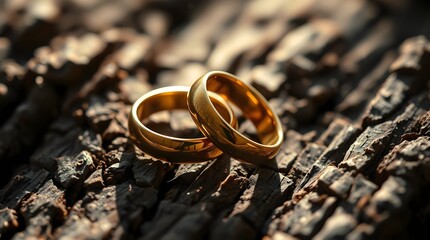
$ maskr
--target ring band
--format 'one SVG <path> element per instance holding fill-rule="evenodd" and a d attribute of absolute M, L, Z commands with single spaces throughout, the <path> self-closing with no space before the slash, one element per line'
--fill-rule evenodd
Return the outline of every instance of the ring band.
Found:
<path fill-rule="evenodd" d="M 212 71 L 202 76 L 192 85 L 188 94 L 188 107 L 193 119 L 203 134 L 207 137 L 220 149 L 231 156 L 241 161 L 259 165 L 273 166 L 273 162 L 269 160 L 274 158 L 278 151 L 283 140 L 283 133 L 279 118 L 270 106 L 266 99 L 255 89 L 248 84 L 241 81 L 234 75 L 220 71 Z M 215 109 L 209 98 L 209 91 L 214 92 L 231 102 L 242 110 L 244 116 L 252 121 L 256 128 L 261 143 L 256 142 L 248 138 L 240 133 L 224 120 L 220 117 L 220 113 Z"/>
<path fill-rule="evenodd" d="M 145 94 L 136 101 L 132 107 L 129 119 L 129 127 L 130 137 L 139 148 L 146 153 L 156 158 L 174 163 L 192 163 L 205 161 L 216 158 L 223 153 L 206 137 L 196 138 L 182 138 L 167 136 L 156 132 L 150 129 L 142 123 L 142 120 L 148 117 L 153 113 L 165 110 L 176 109 L 187 109 L 187 94 L 190 87 L 182 87 L 176 86 L 174 87 L 167 87 L 156 89 Z M 213 93 L 209 93 L 210 98 L 215 107 L 220 113 L 220 117 L 226 119 L 233 128 L 237 127 L 237 121 L 236 117 L 226 101 L 220 96 Z"/>

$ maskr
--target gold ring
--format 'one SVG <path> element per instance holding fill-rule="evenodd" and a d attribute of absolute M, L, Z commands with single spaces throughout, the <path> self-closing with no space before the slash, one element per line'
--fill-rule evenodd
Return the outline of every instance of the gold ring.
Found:
<path fill-rule="evenodd" d="M 190 163 L 206 161 L 217 157 L 223 153 L 210 140 L 205 137 L 197 138 L 182 138 L 167 136 L 156 132 L 150 129 L 141 122 L 153 113 L 165 110 L 178 109 L 187 109 L 187 94 L 190 87 L 182 87 L 176 86 L 174 87 L 167 87 L 156 89 L 145 94 L 134 103 L 132 107 L 129 119 L 129 127 L 130 137 L 139 148 L 146 153 L 159 159 L 175 163 Z M 209 93 L 210 100 L 219 112 L 221 118 L 225 118 L 233 128 L 237 128 L 237 121 L 236 117 L 226 101 L 218 95 L 213 93 Z"/>
<path fill-rule="evenodd" d="M 222 71 L 212 71 L 202 76 L 192 85 L 188 94 L 188 107 L 193 119 L 203 134 L 207 137 L 220 149 L 232 157 L 242 161 L 258 165 L 274 166 L 272 160 L 278 152 L 283 139 L 283 133 L 279 118 L 270 106 L 266 99 L 254 88 L 248 84 L 239 80 L 236 76 Z M 225 99 L 230 101 L 242 111 L 244 116 L 252 121 L 256 128 L 261 143 L 256 142 L 243 135 L 220 117 L 220 113 L 215 109 L 209 98 L 209 91 L 217 93 Z"/>

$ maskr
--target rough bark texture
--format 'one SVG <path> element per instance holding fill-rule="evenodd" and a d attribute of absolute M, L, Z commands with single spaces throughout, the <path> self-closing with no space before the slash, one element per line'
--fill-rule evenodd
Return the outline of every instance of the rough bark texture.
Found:
<path fill-rule="evenodd" d="M 427 1 L 343 0 L 301 0 L 123 1 L 55 1 L 11 1 L 2 1 L 0 8 L 0 184 L 0 237 L 6 239 L 266 239 L 414 239 L 428 232 L 430 224 L 430 51 L 430 7 Z M 138 97 L 154 88 L 171 85 L 189 85 L 208 70 L 223 70 L 231 72 L 253 85 L 267 97 L 281 119 L 285 132 L 285 140 L 276 159 L 277 169 L 266 169 L 242 163 L 225 155 L 213 161 L 196 164 L 173 165 L 153 158 L 135 147 L 128 137 L 127 119 L 131 105 Z M 169 134 L 195 135 L 196 131 L 188 114 L 173 113 L 152 117 L 151 127 Z M 240 130 L 255 138 L 255 130 L 242 117 Z"/>

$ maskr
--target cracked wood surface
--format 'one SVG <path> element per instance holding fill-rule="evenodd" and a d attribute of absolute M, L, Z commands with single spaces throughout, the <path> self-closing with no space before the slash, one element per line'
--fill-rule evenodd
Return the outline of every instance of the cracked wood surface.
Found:
<path fill-rule="evenodd" d="M 255 239 L 415 239 L 427 233 L 430 222 L 430 77 L 429 4 L 424 1 L 313 0 L 131 1 L 76 1 L 39 0 L 35 1 L 5 1 L 0 8 L 0 160 L 0 239 Z M 174 85 L 189 85 L 209 69 L 230 71 L 251 84 L 267 98 L 282 121 L 285 139 L 275 160 L 277 168 L 269 169 L 246 164 L 224 155 L 213 161 L 193 164 L 170 164 L 151 157 L 135 147 L 129 138 L 127 120 L 132 103 L 143 94 L 158 87 Z M 200 135 L 187 113 L 172 111 L 151 116 L 148 126 L 163 133 L 192 137 Z M 239 116 L 241 131 L 253 138 L 257 137 L 251 123 Z"/>

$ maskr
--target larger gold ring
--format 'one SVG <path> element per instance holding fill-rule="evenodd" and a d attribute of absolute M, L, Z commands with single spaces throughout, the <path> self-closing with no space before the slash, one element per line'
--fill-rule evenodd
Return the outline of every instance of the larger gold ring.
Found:
<path fill-rule="evenodd" d="M 222 71 L 212 71 L 199 78 L 191 87 L 188 96 L 188 107 L 193 119 L 203 134 L 211 140 L 217 147 L 236 159 L 246 162 L 261 165 L 273 166 L 273 159 L 277 153 L 283 140 L 283 133 L 279 118 L 272 109 L 267 101 L 258 91 L 248 84 L 241 81 L 233 75 Z M 261 143 L 256 142 L 243 135 L 235 129 L 228 123 L 220 117 L 220 113 L 216 110 L 210 101 L 208 91 L 215 92 L 231 102 L 242 110 L 244 116 L 252 121 L 256 128 Z"/>
<path fill-rule="evenodd" d="M 156 132 L 150 129 L 142 123 L 142 120 L 148 117 L 153 113 L 165 110 L 178 109 L 187 109 L 187 94 L 190 87 L 167 87 L 156 89 L 145 94 L 136 101 L 132 107 L 129 119 L 129 127 L 130 137 L 141 150 L 150 155 L 159 159 L 175 163 L 190 163 L 206 161 L 217 157 L 223 153 L 217 148 L 210 140 L 205 137 L 197 138 L 182 138 L 167 136 Z M 220 113 L 219 117 L 224 118 L 231 124 L 232 128 L 237 127 L 237 119 L 233 112 L 225 100 L 217 94 L 211 93 L 208 95 L 212 102 Z"/>

